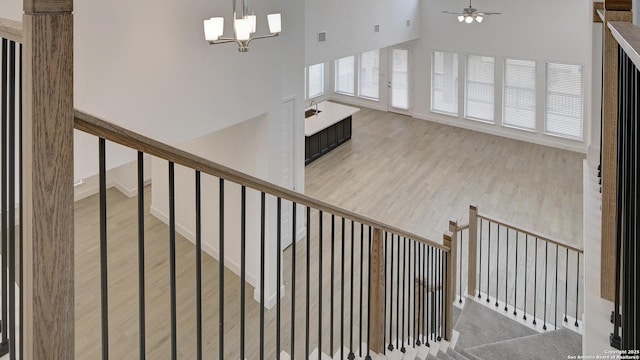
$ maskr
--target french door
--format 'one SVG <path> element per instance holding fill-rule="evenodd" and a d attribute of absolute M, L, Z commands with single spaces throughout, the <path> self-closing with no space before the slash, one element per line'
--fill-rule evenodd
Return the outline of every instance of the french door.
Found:
<path fill-rule="evenodd" d="M 410 49 L 406 47 L 391 47 L 389 53 L 389 80 L 388 84 L 389 90 L 389 102 L 388 111 L 404 114 L 409 114 L 411 109 L 411 74 Z"/>

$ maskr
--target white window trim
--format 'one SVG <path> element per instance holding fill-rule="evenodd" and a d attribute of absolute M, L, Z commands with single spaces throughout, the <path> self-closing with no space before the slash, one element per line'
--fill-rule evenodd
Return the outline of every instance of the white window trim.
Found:
<path fill-rule="evenodd" d="M 455 51 L 451 51 L 436 49 L 432 49 L 431 56 L 430 89 L 430 111 L 433 113 L 440 114 L 457 118 L 465 115 L 460 112 L 460 100 L 462 99 L 464 104 L 466 104 L 465 98 L 466 94 L 466 73 L 464 77 L 460 76 L 460 58 L 462 54 L 466 60 L 467 54 L 463 54 Z M 457 98 L 458 104 L 456 112 L 449 112 L 441 110 L 434 109 L 434 105 L 433 78 L 435 62 L 435 52 L 446 52 L 456 54 L 458 59 L 457 80 L 459 85 L 460 80 L 463 79 L 465 84 L 464 94 L 461 98 L 460 94 L 461 90 L 458 84 L 458 91 Z M 465 67 L 466 70 L 466 64 Z"/>
<path fill-rule="evenodd" d="M 312 64 L 308 66 L 305 67 L 305 96 L 306 100 L 311 100 L 319 98 L 325 95 L 326 93 L 326 63 L 322 63 Z M 322 88 L 322 92 L 312 97 L 309 94 L 309 68 L 312 66 L 318 65 L 320 64 L 324 65 L 323 66 L 323 71 Z"/>
<path fill-rule="evenodd" d="M 544 81 L 543 104 L 544 113 L 541 133 L 547 136 L 571 141 L 584 143 L 586 138 L 585 133 L 587 131 L 587 127 L 585 123 L 585 108 L 586 104 L 585 97 L 586 88 L 585 73 L 586 66 L 584 64 L 572 62 L 551 60 L 548 59 L 543 62 L 544 66 Z M 574 137 L 563 134 L 552 133 L 547 130 L 547 104 L 548 76 L 548 64 L 552 63 L 555 64 L 580 66 L 582 70 L 581 98 L 582 97 L 581 115 L 582 127 L 582 137 Z"/>
<path fill-rule="evenodd" d="M 539 91 L 540 87 L 538 81 L 539 61 L 531 59 L 519 58 L 507 56 L 503 58 L 503 78 L 501 90 L 502 103 L 502 107 L 500 123 L 501 126 L 507 128 L 532 133 L 538 133 L 538 125 L 540 117 L 539 114 L 539 106 L 540 102 L 539 95 Z M 506 67 L 507 60 L 516 60 L 533 62 L 535 65 L 534 73 L 535 87 L 534 91 L 536 104 L 535 109 L 535 122 L 533 128 L 527 128 L 505 123 L 505 98 L 506 78 L 507 65 Z M 546 92 L 543 101 L 546 105 Z M 544 86 L 546 91 L 546 75 Z"/>
<path fill-rule="evenodd" d="M 380 66 L 378 66 L 378 97 L 376 98 L 362 95 L 360 87 L 360 74 L 362 59 L 362 55 L 364 52 L 357 55 L 356 72 L 354 80 L 355 80 L 356 89 L 357 97 L 363 99 L 376 102 L 380 102 Z M 372 49 L 374 50 L 364 51 L 367 52 L 377 50 L 378 52 L 378 64 L 380 64 L 380 49 Z"/>
<path fill-rule="evenodd" d="M 482 123 L 494 125 L 498 123 L 500 119 L 496 119 L 496 98 L 495 93 L 497 88 L 496 83 L 496 65 L 498 57 L 496 56 L 477 54 L 465 53 L 464 66 L 465 70 L 464 75 L 464 93 L 463 102 L 464 112 L 462 115 L 464 119 Z M 470 56 L 483 57 L 489 57 L 494 59 L 494 72 L 493 87 L 494 91 L 493 112 L 493 120 L 482 119 L 467 115 L 468 80 L 469 69 L 468 66 L 469 62 L 468 61 Z"/>

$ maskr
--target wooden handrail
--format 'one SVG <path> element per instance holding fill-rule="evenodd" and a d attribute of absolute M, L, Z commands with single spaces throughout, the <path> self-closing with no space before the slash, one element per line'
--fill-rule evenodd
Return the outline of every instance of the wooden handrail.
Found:
<path fill-rule="evenodd" d="M 6 39 L 21 43 L 22 43 L 23 31 L 23 27 L 21 22 L 13 20 L 8 19 L 0 18 L 0 37 Z"/>
<path fill-rule="evenodd" d="M 467 224 L 455 226 L 457 227 L 455 229 L 457 232 L 469 229 L 469 224 L 467 222 Z"/>
<path fill-rule="evenodd" d="M 632 23 L 628 22 L 609 22 L 608 26 L 614 38 L 623 49 L 638 68 L 640 68 L 640 28 Z"/>
<path fill-rule="evenodd" d="M 495 218 L 482 214 L 478 213 L 478 218 L 480 218 L 492 222 L 519 232 L 521 232 L 534 237 L 542 241 L 545 241 L 553 244 L 558 245 L 576 252 L 580 253 L 584 253 L 583 249 L 580 249 L 565 242 L 551 239 L 549 236 L 542 235 L 542 234 L 520 228 L 507 223 L 506 221 Z"/>
<path fill-rule="evenodd" d="M 417 241 L 438 249 L 448 252 L 448 247 L 425 238 L 341 208 L 248 175 L 195 155 L 144 136 L 77 110 L 75 110 L 75 128 L 82 131 L 128 147 L 198 171 L 236 183 L 258 191 L 267 193 L 280 198 L 295 202 L 300 205 L 320 210 L 384 231 L 388 232 Z"/>

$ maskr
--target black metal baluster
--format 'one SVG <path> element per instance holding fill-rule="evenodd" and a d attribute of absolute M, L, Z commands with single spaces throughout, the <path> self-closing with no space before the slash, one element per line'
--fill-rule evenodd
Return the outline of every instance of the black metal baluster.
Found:
<path fill-rule="evenodd" d="M 403 261 L 402 270 L 402 324 L 401 329 L 402 327 L 402 343 L 401 352 L 406 353 L 405 342 L 405 316 L 406 312 L 405 303 L 406 276 L 407 278 L 406 271 L 406 261 L 407 239 L 403 237 L 403 250 L 402 263 Z"/>
<path fill-rule="evenodd" d="M 265 334 L 265 320 L 264 316 L 265 298 L 265 265 L 266 239 L 265 228 L 266 222 L 265 218 L 266 196 L 264 192 L 261 192 L 261 212 L 260 235 L 260 288 L 260 305 L 259 326 L 260 330 L 259 359 L 264 360 L 265 356 L 264 346 Z M 220 359 L 224 359 L 222 351 L 219 358 Z M 220 314 L 220 318 L 222 321 L 222 311 Z M 221 282 L 221 288 L 223 285 Z"/>
<path fill-rule="evenodd" d="M 580 280 L 579 282 L 580 266 L 580 253 L 576 253 L 577 255 L 577 259 L 576 286 L 576 311 L 575 322 L 574 324 L 577 328 L 579 325 L 578 321 L 579 307 L 579 286 Z"/>
<path fill-rule="evenodd" d="M 407 285 L 406 300 L 407 312 L 406 310 L 407 323 L 406 321 L 407 326 L 406 330 L 407 342 L 405 342 L 409 345 L 413 345 L 411 339 L 411 283 L 413 282 L 407 279 Z M 406 258 L 408 262 L 407 271 L 407 278 L 411 275 L 411 260 L 412 256 L 411 245 L 411 240 L 406 238 L 408 250 L 408 257 Z"/>
<path fill-rule="evenodd" d="M 506 254 L 505 259 L 506 257 L 505 278 L 505 296 L 504 300 L 505 304 L 504 311 L 508 311 L 508 278 L 509 262 L 508 263 L 509 256 L 509 228 L 506 228 Z"/>
<path fill-rule="evenodd" d="M 392 232 L 391 237 L 391 251 L 390 258 L 391 256 L 390 262 L 391 260 L 390 269 L 390 299 L 394 299 L 393 298 L 393 286 L 394 264 L 394 235 Z M 392 331 L 393 325 L 393 300 L 390 301 L 389 318 L 389 338 L 388 351 L 394 351 Z M 397 308 L 397 301 L 396 306 Z"/>
<path fill-rule="evenodd" d="M 416 309 L 417 305 L 415 299 L 416 301 L 416 294 L 417 296 L 415 284 L 416 275 L 417 255 L 417 251 L 416 242 L 412 240 L 413 244 L 413 279 L 409 282 L 413 289 L 413 298 L 412 296 L 413 302 L 413 326 L 411 327 L 413 331 L 413 337 L 412 346 L 415 348 L 416 343 L 418 340 L 416 325 L 415 321 L 416 321 L 417 314 Z M 411 324 L 411 322 L 408 323 Z"/>
<path fill-rule="evenodd" d="M 514 297 L 514 310 L 513 315 L 517 317 L 517 291 L 518 271 L 518 259 L 519 239 L 519 233 L 520 232 L 516 231 L 516 246 L 515 267 L 515 276 Z M 526 288 L 526 283 L 525 286 Z"/>
<path fill-rule="evenodd" d="M 331 357 L 335 356 L 333 343 L 334 339 L 334 284 L 335 250 L 335 216 L 333 213 L 331 216 L 331 259 L 330 264 L 331 272 L 330 283 L 331 285 L 330 294 L 330 352 L 329 353 Z"/>
<path fill-rule="evenodd" d="M 422 302 L 422 311 L 421 315 L 422 329 L 422 342 L 428 346 L 429 346 L 428 339 L 428 333 L 427 326 L 428 322 L 426 319 L 428 315 L 427 312 L 427 304 L 428 300 L 427 295 L 427 281 L 426 277 L 427 265 L 426 266 L 427 258 L 427 247 L 425 244 L 421 244 L 422 250 L 422 278 L 421 276 L 422 284 L 421 290 Z"/>
<path fill-rule="evenodd" d="M 201 194 L 201 175 L 200 171 L 195 171 L 195 187 L 196 195 L 195 199 L 196 203 L 196 257 L 196 319 L 197 341 L 197 359 L 202 360 L 202 287 L 201 274 L 202 270 L 201 253 Z"/>
<path fill-rule="evenodd" d="M 442 250 L 439 249 L 437 253 L 438 255 L 438 267 L 437 267 L 439 283 L 440 284 L 438 294 L 438 315 L 437 319 L 438 323 L 437 329 L 438 333 L 437 341 L 441 341 L 442 337 L 442 330 L 443 322 L 442 324 L 443 303 L 442 298 L 444 287 L 444 283 L 442 263 L 443 259 L 442 258 Z"/>
<path fill-rule="evenodd" d="M 355 233 L 354 222 L 352 219 L 351 224 L 351 269 L 350 292 L 350 340 L 348 360 L 353 360 L 355 357 L 355 352 L 353 346 L 353 326 L 354 294 L 354 258 L 355 250 L 354 252 L 355 237 Z"/>
<path fill-rule="evenodd" d="M 527 320 L 527 315 L 526 317 L 527 311 L 527 293 L 528 281 L 527 283 L 528 273 L 528 234 L 524 234 L 526 235 L 525 240 L 525 265 L 524 270 L 525 268 L 524 277 L 524 303 L 523 316 L 523 320 Z M 535 304 L 535 300 L 534 298 L 534 302 Z"/>
<path fill-rule="evenodd" d="M 105 139 L 99 138 L 99 164 L 100 208 L 100 227 L 101 281 L 101 314 L 102 336 L 102 356 L 103 360 L 108 360 L 109 356 L 108 303 L 108 275 L 107 242 L 107 207 L 106 184 L 106 168 Z M 170 178 L 170 183 L 173 181 Z"/>
<path fill-rule="evenodd" d="M 459 254 L 459 259 L 458 263 L 459 267 L 459 280 L 458 284 L 459 290 L 459 302 L 461 305 L 462 301 L 462 263 L 463 247 L 463 243 L 462 239 L 463 235 L 463 230 L 458 233 L 460 234 L 459 241 L 459 249 L 460 247 Z"/>
<path fill-rule="evenodd" d="M 498 301 L 499 299 L 499 266 L 500 236 L 500 224 L 497 224 L 497 238 L 496 259 L 496 294 L 495 298 L 496 298 L 495 306 L 498 307 L 499 305 Z"/>
<path fill-rule="evenodd" d="M 487 297 L 486 302 L 489 303 L 490 301 L 490 271 L 491 243 L 491 223 L 492 222 L 488 221 L 488 236 L 487 265 L 487 291 L 486 295 Z"/>
<path fill-rule="evenodd" d="M 422 345 L 421 337 L 422 339 L 421 319 L 423 314 L 422 311 L 422 294 L 420 282 L 418 279 L 421 279 L 422 269 L 422 243 L 417 243 L 417 249 L 418 259 L 416 264 L 417 266 L 417 274 L 414 278 L 414 286 L 416 286 L 416 290 L 417 302 L 415 305 L 417 309 L 418 317 L 413 316 L 416 323 L 414 327 L 417 329 L 416 344 L 418 346 Z"/>
<path fill-rule="evenodd" d="M 386 349 L 384 345 L 387 341 L 386 334 L 386 330 L 387 308 L 387 286 L 388 280 L 387 273 L 388 249 L 388 234 L 385 230 L 384 243 L 384 276 L 385 280 L 384 299 L 384 312 L 383 317 L 385 321 L 385 326 L 383 329 L 383 355 L 386 354 Z"/>
<path fill-rule="evenodd" d="M 344 279 L 345 263 L 345 219 L 346 218 L 342 217 L 341 222 L 341 296 L 340 333 L 340 359 L 344 359 L 344 315 L 345 283 Z"/>
<path fill-rule="evenodd" d="M 568 266 L 569 268 L 568 260 L 569 250 L 570 249 L 566 248 L 565 271 L 566 269 L 565 278 L 565 306 L 564 317 L 563 321 L 568 323 L 568 317 L 567 319 L 568 311 Z"/>
<path fill-rule="evenodd" d="M 371 260 L 372 238 L 372 230 L 370 225 L 368 228 L 368 254 L 367 258 L 369 259 L 368 264 L 368 280 L 367 285 L 368 283 L 367 300 L 367 350 L 365 360 L 371 360 L 370 351 L 370 346 L 371 342 L 370 335 L 370 330 L 371 308 Z"/>
<path fill-rule="evenodd" d="M 241 272 L 240 287 L 241 291 L 240 317 L 240 359 L 245 359 L 245 337 L 246 315 L 246 188 L 243 184 L 241 188 L 241 263 Z M 294 255 L 292 270 L 295 278 L 295 257 Z M 294 280 L 292 287 L 295 291 L 295 282 Z M 292 292 L 292 299 L 294 298 L 295 292 Z M 292 315 L 292 327 L 294 323 Z M 295 248 L 295 240 L 294 242 L 294 250 Z M 292 301 L 292 307 L 293 305 L 293 299 Z M 292 355 L 293 353 L 293 347 L 292 349 Z"/>
<path fill-rule="evenodd" d="M 146 359 L 146 334 L 145 327 L 146 322 L 145 318 L 146 314 L 145 307 L 145 237 L 144 218 L 145 214 L 144 207 L 144 156 L 139 150 L 137 160 L 138 199 L 138 265 L 139 287 L 139 337 L 140 359 Z M 197 221 L 199 221 L 199 203 L 197 203 Z M 199 171 L 196 174 L 197 183 L 199 184 Z M 199 200 L 199 193 L 195 198 Z M 196 190 L 199 191 L 198 184 Z M 197 360 L 201 360 L 200 356 Z M 199 300 L 201 297 L 197 296 Z"/>
<path fill-rule="evenodd" d="M 306 250 L 306 310 L 305 345 L 305 359 L 310 355 L 309 350 L 310 350 L 309 345 L 310 316 L 310 290 L 311 286 L 310 279 L 310 270 L 311 234 L 311 210 L 308 206 L 306 209 L 306 243 L 307 241 Z"/>
<path fill-rule="evenodd" d="M 554 328 L 557 329 L 557 318 L 558 298 L 558 253 L 559 249 L 557 243 L 556 245 L 556 259 L 555 266 L 556 264 L 555 277 L 555 303 L 554 305 L 555 309 L 554 324 Z"/>
<path fill-rule="evenodd" d="M 430 281 L 427 285 L 428 291 L 430 294 L 430 305 L 431 309 L 430 314 L 430 326 L 429 337 L 435 341 L 435 290 L 436 286 L 435 285 L 435 260 L 434 253 L 435 249 L 430 246 L 430 257 L 431 267 L 429 268 L 430 272 Z"/>
<path fill-rule="evenodd" d="M 548 269 L 548 243 L 549 242 L 545 241 L 545 283 L 544 310 L 544 321 L 543 330 L 547 329 L 546 325 L 547 305 L 547 301 Z"/>
<path fill-rule="evenodd" d="M 479 240 L 479 254 L 478 258 L 479 264 L 478 269 L 479 276 L 477 284 L 478 284 L 478 298 L 480 299 L 482 298 L 481 294 L 482 268 L 482 248 L 483 230 L 482 232 L 483 219 L 480 218 L 479 221 L 480 225 Z"/>
<path fill-rule="evenodd" d="M 397 239 L 398 246 L 397 257 L 397 262 L 396 285 L 397 289 L 396 294 L 396 349 L 400 349 L 399 340 L 400 342 L 400 333 L 399 326 L 401 321 L 400 314 L 400 263 L 401 257 L 400 253 L 402 244 L 400 236 L 398 234 Z"/>
<path fill-rule="evenodd" d="M 534 313 L 533 324 L 536 325 L 536 320 L 537 300 L 537 271 L 538 259 L 537 261 L 538 255 L 538 238 L 536 237 L 535 245 L 535 249 L 534 278 Z"/>
<path fill-rule="evenodd" d="M 218 329 L 219 339 L 219 358 L 224 359 L 224 268 L 225 257 L 224 238 L 224 179 L 220 178 L 219 181 L 219 260 L 218 258 L 219 266 L 219 325 Z M 263 308 L 264 288 L 263 289 L 264 275 L 264 250 L 262 245 L 261 247 L 261 289 L 260 293 L 261 299 L 261 328 L 262 330 L 263 319 L 262 312 Z M 261 355 L 262 353 L 262 341 L 263 339 L 261 331 Z M 262 218 L 262 227 L 264 227 L 264 215 Z M 263 195 L 263 207 L 264 205 L 264 193 Z"/>
<path fill-rule="evenodd" d="M 7 161 L 8 156 L 7 147 L 7 112 L 8 100 L 5 93 L 8 83 L 7 65 L 8 61 L 8 39 L 2 39 L 2 117 L 1 133 L 2 138 L 1 143 L 2 147 L 1 168 L 1 207 L 1 219 L 2 227 L 1 231 L 2 237 L 2 255 L 1 259 L 2 267 L 2 295 L 7 294 L 8 290 L 8 278 L 7 274 L 8 268 L 8 257 L 4 255 L 8 253 L 8 222 L 7 175 Z M 8 301 L 1 301 L 1 321 L 6 325 L 8 317 Z M 8 333 L 2 329 L 2 347 L 8 347 Z"/>
<path fill-rule="evenodd" d="M 277 234 L 276 237 L 276 359 L 280 360 L 281 348 L 281 279 L 282 235 L 282 201 L 279 196 L 277 199 L 277 215 L 276 213 L 277 221 L 276 230 Z"/>
<path fill-rule="evenodd" d="M 22 44 L 19 44 L 19 62 L 20 66 L 19 77 L 19 85 L 18 96 L 19 102 L 18 106 L 19 120 L 19 139 L 20 143 L 18 148 L 19 158 L 19 224 L 19 242 L 20 265 L 19 282 L 19 303 L 21 307 L 23 303 L 23 268 L 22 264 L 24 263 L 23 250 L 23 188 L 22 184 L 23 176 L 22 177 L 23 169 L 23 160 L 22 148 L 23 144 L 22 117 L 22 68 L 23 61 Z M 19 337 L 19 353 L 22 354 L 24 348 L 22 339 L 24 339 L 23 325 L 23 311 L 19 311 L 19 316 Z"/>
<path fill-rule="evenodd" d="M 290 319 L 291 329 L 291 333 L 290 352 L 291 358 L 295 358 L 295 307 L 296 285 L 296 261 L 297 253 L 296 249 L 297 239 L 296 224 L 297 218 L 296 209 L 297 211 L 297 206 L 296 202 L 292 202 L 292 230 L 291 234 L 292 240 L 292 269 L 291 300 L 291 314 Z M 240 359 L 244 359 L 244 357 L 240 357 Z"/>
<path fill-rule="evenodd" d="M 175 166 L 173 162 L 169 162 L 169 180 L 170 224 L 170 246 L 170 290 L 171 324 L 171 357 L 173 360 L 177 359 L 177 319 L 176 266 L 176 235 L 175 212 Z"/>
<path fill-rule="evenodd" d="M 363 307 L 362 303 L 363 301 L 363 282 L 364 274 L 363 276 L 364 246 L 364 226 L 365 225 L 361 224 L 360 233 L 361 237 L 360 238 L 360 250 L 361 254 L 360 259 L 360 285 L 359 308 L 359 340 L 358 344 L 359 352 L 359 356 L 362 357 L 362 341 Z"/>
<path fill-rule="evenodd" d="M 323 256 L 323 211 L 319 210 L 319 238 L 318 242 L 319 246 L 319 250 L 318 279 L 319 277 L 318 284 L 318 357 L 321 358 L 322 350 L 322 304 L 323 300 L 322 291 L 322 278 Z"/>
<path fill-rule="evenodd" d="M 9 266 L 9 297 L 8 301 L 9 317 L 8 331 L 9 335 L 10 360 L 15 360 L 15 345 L 16 341 L 15 330 L 15 316 L 16 312 L 15 303 L 15 208 L 15 149 L 16 145 L 15 140 L 15 98 L 16 72 L 15 61 L 16 57 L 15 50 L 15 41 L 9 41 L 9 89 L 8 93 L 9 113 L 9 128 L 8 157 L 9 163 L 8 176 L 8 196 L 9 250 L 8 258 Z M 5 253 L 1 254 L 4 258 Z"/>

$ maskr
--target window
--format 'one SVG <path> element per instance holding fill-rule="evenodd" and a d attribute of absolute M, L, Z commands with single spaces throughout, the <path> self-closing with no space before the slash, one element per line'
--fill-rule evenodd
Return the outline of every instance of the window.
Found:
<path fill-rule="evenodd" d="M 506 59 L 505 66 L 504 95 L 503 124 L 519 128 L 534 130 L 536 129 L 536 63 L 532 61 L 510 59 Z"/>
<path fill-rule="evenodd" d="M 546 97 L 546 108 L 545 131 L 550 134 L 581 140 L 583 136 L 583 78 L 582 74 L 583 70 L 582 66 L 574 65 L 548 63 L 546 71 L 547 80 Z"/>
<path fill-rule="evenodd" d="M 335 61 L 335 91 L 342 94 L 346 95 L 355 96 L 355 56 L 350 56 L 336 60 Z"/>
<path fill-rule="evenodd" d="M 379 50 L 375 49 L 361 54 L 359 68 L 359 89 L 358 87 L 359 96 L 370 99 L 379 100 Z"/>
<path fill-rule="evenodd" d="M 493 122 L 494 118 L 494 58 L 492 57 L 469 55 L 467 59 L 466 101 L 466 117 L 486 121 Z"/>
<path fill-rule="evenodd" d="M 324 94 L 324 63 L 308 66 L 308 80 L 307 99 L 315 98 Z"/>
<path fill-rule="evenodd" d="M 432 111 L 436 111 L 456 115 L 458 114 L 458 55 L 454 53 L 434 51 L 433 55 L 432 70 L 432 99 L 431 103 Z"/>

